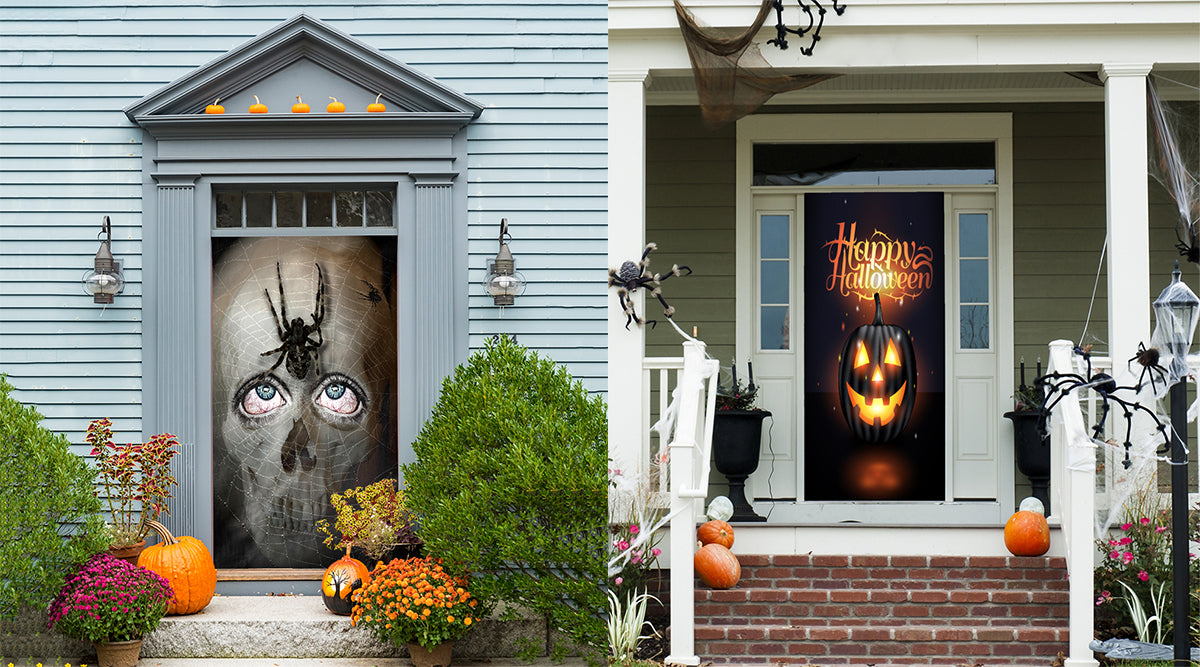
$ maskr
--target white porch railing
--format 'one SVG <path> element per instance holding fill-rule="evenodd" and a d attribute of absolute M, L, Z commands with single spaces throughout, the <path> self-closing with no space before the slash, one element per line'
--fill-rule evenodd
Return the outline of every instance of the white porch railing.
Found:
<path fill-rule="evenodd" d="M 696 520 L 703 513 L 703 501 L 707 494 L 719 363 L 706 357 L 704 342 L 691 339 L 683 344 L 683 359 L 646 359 L 643 366 L 643 395 L 652 396 L 652 380 L 657 379 L 658 421 L 654 430 L 658 436 L 657 447 L 651 452 L 649 433 L 649 400 L 645 404 L 643 422 L 646 426 L 639 466 L 648 466 L 650 461 L 659 461 L 659 471 L 669 469 L 669 476 L 659 477 L 659 491 L 668 491 L 670 499 L 670 548 L 671 642 L 666 664 L 695 666 L 700 662 L 695 652 L 694 631 L 694 568 L 690 555 L 694 552 Z"/>

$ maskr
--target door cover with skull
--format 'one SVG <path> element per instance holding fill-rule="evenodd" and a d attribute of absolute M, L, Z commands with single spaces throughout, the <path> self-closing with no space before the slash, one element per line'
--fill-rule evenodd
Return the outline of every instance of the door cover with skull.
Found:
<path fill-rule="evenodd" d="M 313 524 L 321 518 L 332 518 L 330 494 L 395 475 L 396 318 L 394 308 L 394 250 L 365 237 L 235 239 L 214 249 L 213 307 L 214 557 L 218 567 L 323 567 L 336 557 L 324 548 Z"/>

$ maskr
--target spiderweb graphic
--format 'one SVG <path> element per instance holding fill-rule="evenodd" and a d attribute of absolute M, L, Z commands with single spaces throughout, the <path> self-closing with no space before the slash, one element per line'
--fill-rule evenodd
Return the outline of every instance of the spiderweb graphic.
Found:
<path fill-rule="evenodd" d="M 320 518 L 333 518 L 330 494 L 396 475 L 395 427 L 396 333 L 394 302 L 394 260 L 371 239 L 358 237 L 288 238 L 235 239 L 214 251 L 213 290 L 213 390 L 214 558 L 218 567 L 323 567 L 337 556 L 325 548 L 314 524 Z"/>

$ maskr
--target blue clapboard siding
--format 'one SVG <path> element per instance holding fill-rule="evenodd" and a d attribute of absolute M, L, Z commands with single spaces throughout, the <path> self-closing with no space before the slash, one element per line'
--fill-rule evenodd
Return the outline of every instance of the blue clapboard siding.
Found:
<path fill-rule="evenodd" d="M 46 425 L 80 444 L 89 419 L 109 415 L 122 438 L 133 439 L 141 430 L 142 320 L 141 133 L 123 114 L 123 107 L 302 11 L 322 20 L 478 100 L 488 108 L 468 130 L 469 172 L 470 345 L 477 348 L 495 333 L 507 333 L 563 363 L 594 392 L 605 390 L 606 150 L 606 3 L 597 1 L 306 2 L 245 2 L 220 7 L 162 0 L 120 3 L 103 0 L 18 0 L 0 8 L 0 371 L 7 374 L 20 400 L 37 405 L 47 417 Z M 124 262 L 127 291 L 107 308 L 95 305 L 78 284 L 96 251 L 99 222 L 105 214 L 113 218 L 113 253 Z M 518 269 L 530 281 L 526 294 L 501 313 L 481 291 L 486 260 L 495 254 L 499 220 L 509 219 Z"/>

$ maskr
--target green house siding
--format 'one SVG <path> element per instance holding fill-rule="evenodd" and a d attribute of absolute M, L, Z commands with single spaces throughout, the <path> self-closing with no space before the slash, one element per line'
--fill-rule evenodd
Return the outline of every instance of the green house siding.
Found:
<path fill-rule="evenodd" d="M 47 417 L 46 426 L 81 444 L 88 420 L 108 415 L 120 437 L 134 438 L 143 428 L 142 193 L 142 131 L 123 114 L 124 107 L 303 11 L 487 106 L 483 115 L 467 129 L 468 331 L 472 349 L 495 333 L 515 333 L 520 341 L 562 362 L 592 390 L 605 390 L 606 136 L 606 4 L 599 2 L 572 3 L 495 1 L 430 5 L 386 2 L 308 3 L 302 6 L 226 5 L 216 7 L 166 0 L 126 5 L 66 0 L 49 6 L 0 8 L 0 305 L 0 372 L 7 373 L 20 401 L 37 405 Z M 501 314 L 481 288 L 487 258 L 494 255 L 500 217 L 509 218 L 517 266 L 529 282 L 527 292 Z M 107 308 L 92 303 L 78 282 L 97 250 L 99 225 L 105 214 L 113 220 L 113 254 L 122 261 L 127 289 Z"/>

